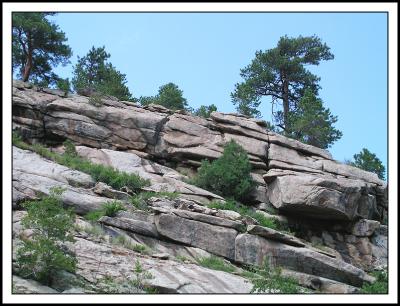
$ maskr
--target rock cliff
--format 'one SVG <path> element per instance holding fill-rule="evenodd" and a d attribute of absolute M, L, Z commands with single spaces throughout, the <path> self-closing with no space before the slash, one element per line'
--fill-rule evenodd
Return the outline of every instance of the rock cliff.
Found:
<path fill-rule="evenodd" d="M 174 112 L 157 105 L 142 107 L 129 102 L 104 99 L 101 106 L 91 105 L 88 97 L 46 89 L 40 91 L 31 84 L 13 81 L 13 129 L 18 130 L 24 139 L 31 143 L 43 143 L 52 147 L 55 152 L 63 152 L 62 142 L 69 138 L 75 145 L 78 155 L 96 163 L 106 165 L 125 172 L 138 174 L 151 182 L 146 191 L 176 192 L 178 196 L 172 199 L 154 196 L 148 202 L 149 210 L 144 212 L 128 206 L 130 194 L 101 183 L 95 183 L 89 175 L 58 164 L 28 150 L 13 147 L 13 234 L 15 245 L 24 233 L 19 223 L 24 212 L 19 203 L 48 194 L 51 187 L 61 186 L 67 189 L 61 196 L 65 205 L 73 208 L 81 216 L 97 209 L 107 200 L 120 199 L 128 208 L 113 217 L 104 216 L 98 220 L 102 230 L 101 234 L 93 236 L 92 224 L 78 216 L 75 249 L 79 263 L 77 275 L 89 283 L 107 277 L 124 280 L 132 275 L 132 265 L 137 259 L 154 277 L 146 281 L 159 292 L 174 293 L 249 293 L 253 285 L 241 273 L 243 266 L 250 265 L 261 266 L 267 257 L 272 265 L 282 267 L 287 275 L 296 278 L 303 287 L 324 292 L 355 292 L 366 282 L 374 282 L 373 278 L 365 272 L 387 264 L 387 226 L 383 224 L 388 212 L 387 184 L 372 173 L 335 161 L 329 152 L 282 136 L 267 130 L 265 122 L 236 114 L 212 113 L 209 119 L 199 118 L 181 111 Z M 248 152 L 253 171 L 252 176 L 259 184 L 248 205 L 255 211 L 285 224 L 291 231 L 285 232 L 268 228 L 233 211 L 213 209 L 206 206 L 213 200 L 223 200 L 220 196 L 187 183 L 187 178 L 196 171 L 203 159 L 213 160 L 221 156 L 224 145 L 233 138 Z M 235 273 L 217 271 L 196 265 L 196 257 L 218 256 L 228 264 L 235 266 Z M 27 292 L 69 291 L 70 287 L 46 288 L 15 276 L 15 282 Z M 112 243 L 114 236 L 148 247 L 152 251 L 140 253 Z"/>

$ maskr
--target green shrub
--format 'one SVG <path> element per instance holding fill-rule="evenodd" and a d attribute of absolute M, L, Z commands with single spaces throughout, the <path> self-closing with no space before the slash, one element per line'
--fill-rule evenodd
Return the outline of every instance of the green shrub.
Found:
<path fill-rule="evenodd" d="M 65 148 L 65 150 L 64 154 L 71 156 L 77 156 L 77 152 L 75 146 L 71 140 L 67 139 L 68 140 L 65 140 L 63 144 Z"/>
<path fill-rule="evenodd" d="M 384 270 L 380 271 L 375 271 L 371 273 L 376 279 L 375 283 L 369 284 L 365 283 L 362 287 L 359 293 L 368 294 L 387 294 L 388 292 L 388 274 L 387 270 Z"/>
<path fill-rule="evenodd" d="M 216 270 L 224 271 L 230 273 L 236 271 L 236 268 L 231 264 L 226 263 L 223 259 L 213 255 L 211 256 L 198 258 L 197 261 L 199 265 L 204 267 Z"/>
<path fill-rule="evenodd" d="M 22 246 L 17 251 L 17 262 L 19 273 L 22 277 L 32 278 L 48 285 L 51 285 L 54 276 L 57 271 L 65 270 L 70 272 L 74 272 L 76 267 L 76 257 L 64 249 L 63 242 L 74 242 L 73 235 L 68 231 L 73 228 L 75 216 L 71 209 L 65 210 L 62 205 L 62 202 L 60 198 L 63 191 L 61 188 L 52 188 L 49 195 L 39 200 L 26 202 L 22 205 L 27 209 L 27 214 L 22 220 L 22 225 L 24 229 L 31 229 L 33 233 L 30 239 L 22 241 Z"/>
<path fill-rule="evenodd" d="M 243 201 L 249 198 L 249 194 L 253 191 L 256 186 L 256 182 L 251 178 L 251 165 L 246 151 L 239 145 L 235 141 L 231 140 L 228 144 L 225 145 L 223 155 L 210 163 L 208 160 L 203 160 L 197 174 L 192 181 L 197 186 L 208 190 L 224 197 L 231 197 L 239 201 Z"/>
<path fill-rule="evenodd" d="M 115 201 L 110 201 L 105 203 L 103 207 L 104 211 L 104 215 L 111 217 L 113 217 L 119 212 L 117 211 L 126 210 L 121 204 L 119 201 L 113 200 Z"/>
<path fill-rule="evenodd" d="M 103 216 L 104 216 L 104 210 L 94 210 L 96 211 L 91 211 L 89 212 L 84 216 L 86 220 L 90 221 L 94 221 L 95 222 Z"/>
<path fill-rule="evenodd" d="M 253 286 L 251 293 L 268 293 L 295 294 L 300 292 L 300 289 L 296 280 L 289 277 L 285 277 L 281 275 L 281 269 L 279 268 L 272 269 L 269 267 L 268 260 L 264 260 L 262 269 L 256 268 L 254 270 L 257 276 L 251 279 Z"/>
<path fill-rule="evenodd" d="M 111 201 L 109 201 L 103 204 L 102 208 L 97 210 L 92 211 L 88 213 L 85 215 L 85 219 L 91 221 L 98 221 L 102 216 L 106 216 L 113 217 L 117 214 L 117 212 L 122 210 L 126 210 L 124 206 L 122 206 L 120 202 L 115 200 Z"/>

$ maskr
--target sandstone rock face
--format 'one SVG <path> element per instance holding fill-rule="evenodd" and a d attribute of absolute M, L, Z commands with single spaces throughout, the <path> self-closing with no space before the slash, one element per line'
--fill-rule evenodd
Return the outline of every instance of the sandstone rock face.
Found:
<path fill-rule="evenodd" d="M 77 222 L 88 229 L 78 231 L 77 240 L 73 247 L 78 257 L 78 275 L 95 286 L 104 277 L 125 281 L 133 276 L 134 264 L 136 260 L 155 277 L 147 282 L 161 293 L 248 293 L 252 286 L 249 281 L 236 275 L 208 269 L 195 264 L 200 257 L 219 256 L 235 264 L 261 265 L 266 257 L 272 265 L 282 266 L 286 274 L 294 277 L 305 287 L 330 293 L 353 293 L 365 282 L 374 281 L 363 271 L 387 265 L 387 226 L 383 225 L 388 215 L 388 186 L 374 174 L 334 161 L 329 152 L 266 130 L 266 122 L 237 114 L 213 112 L 207 120 L 182 111 L 172 111 L 158 105 L 140 106 L 106 97 L 98 108 L 90 104 L 88 97 L 49 89 L 39 90 L 31 84 L 15 81 L 13 87 L 13 128 L 20 131 L 24 139 L 32 143 L 41 142 L 54 146 L 53 151 L 64 152 L 61 143 L 67 138 L 76 144 L 77 153 L 92 162 L 110 166 L 121 171 L 137 174 L 150 181 L 150 186 L 144 187 L 143 191 L 178 193 L 178 198 L 153 197 L 147 200 L 146 211 L 139 211 L 129 204 L 131 195 L 128 190 L 115 190 L 102 182 L 95 183 L 89 175 L 57 164 L 29 151 L 13 147 L 13 244 L 18 245 L 18 239 L 29 238 L 31 231 L 22 229 L 20 221 L 25 214 L 20 203 L 29 199 L 37 199 L 49 193 L 52 187 L 58 186 L 66 189 L 62 196 L 63 203 L 82 215 L 101 208 L 104 203 L 112 199 L 121 200 L 126 209 L 117 213 L 114 217 L 102 216 L 96 224 L 104 232 L 100 238 L 89 233 L 100 230 L 79 218 Z M 225 144 L 233 139 L 247 151 L 252 167 L 252 176 L 258 185 L 248 204 L 253 211 L 294 231 L 295 236 L 279 230 L 262 227 L 256 219 L 233 211 L 212 209 L 206 206 L 213 200 L 225 201 L 222 197 L 187 183 L 188 173 L 195 173 L 203 159 L 213 160 L 221 156 Z M 123 245 L 116 245 L 112 238 L 117 238 L 146 246 L 149 253 L 140 254 Z M 22 280 L 26 292 L 55 289 L 36 288 L 33 282 Z M 86 288 L 75 287 L 65 290 L 59 287 L 56 291 L 94 293 Z"/>
<path fill-rule="evenodd" d="M 192 264 L 184 264 L 169 260 L 159 260 L 141 256 L 135 252 L 105 243 L 96 243 L 92 241 L 78 238 L 74 245 L 75 250 L 78 260 L 78 274 L 88 281 L 94 283 L 102 279 L 107 276 L 112 278 L 116 281 L 126 282 L 127 279 L 134 279 L 134 267 L 137 259 L 145 272 L 152 274 L 152 278 L 144 281 L 161 293 L 246 293 L 250 292 L 252 285 L 244 278 L 220 271 L 215 271 Z"/>

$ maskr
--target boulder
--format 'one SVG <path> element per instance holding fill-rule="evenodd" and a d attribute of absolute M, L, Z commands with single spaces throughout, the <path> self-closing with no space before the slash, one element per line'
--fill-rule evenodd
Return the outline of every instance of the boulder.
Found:
<path fill-rule="evenodd" d="M 209 224 L 180 217 L 170 214 L 162 214 L 157 216 L 156 217 L 156 226 L 158 231 L 161 236 L 165 237 L 184 244 L 204 249 L 209 252 L 232 260 L 235 258 L 235 239 L 238 232 L 233 229 Z"/>
<path fill-rule="evenodd" d="M 265 260 L 269 260 L 272 266 L 280 266 L 292 270 L 322 277 L 338 281 L 354 286 L 360 287 L 366 281 L 371 283 L 374 279 L 364 272 L 364 271 L 342 261 L 324 255 L 306 248 L 300 248 L 284 244 L 280 242 L 266 239 L 262 237 L 248 234 L 239 234 L 236 239 L 235 244 L 235 261 L 247 264 L 262 266 Z"/>
<path fill-rule="evenodd" d="M 13 292 L 11 293 L 16 294 L 52 294 L 57 293 L 59 292 L 47 286 L 45 286 L 36 281 L 29 279 L 24 279 L 13 274 L 12 278 Z"/>
<path fill-rule="evenodd" d="M 377 228 L 379 228 L 380 224 L 378 221 L 363 219 L 361 219 L 354 224 L 351 230 L 351 233 L 356 236 L 363 237 L 368 237 L 372 235 Z"/>
<path fill-rule="evenodd" d="M 145 221 L 128 218 L 118 217 L 112 217 L 104 216 L 99 219 L 99 222 L 108 225 L 116 227 L 124 230 L 130 232 L 141 234 L 146 236 L 151 237 L 157 238 L 159 236 L 156 228 L 154 224 Z"/>
<path fill-rule="evenodd" d="M 363 191 L 366 187 L 364 183 L 360 181 L 342 178 L 336 178 L 328 176 L 313 175 L 289 171 L 278 171 L 270 170 L 265 177 L 268 183 L 268 197 L 270 202 L 277 208 L 282 211 L 320 219 L 351 220 L 356 217 L 356 213 L 360 198 Z"/>

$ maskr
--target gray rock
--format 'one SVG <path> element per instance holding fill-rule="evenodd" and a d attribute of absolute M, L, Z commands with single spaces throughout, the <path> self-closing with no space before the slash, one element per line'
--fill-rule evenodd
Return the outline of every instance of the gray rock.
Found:
<path fill-rule="evenodd" d="M 130 196 L 128 193 L 119 191 L 114 189 L 106 184 L 101 182 L 97 182 L 93 189 L 93 192 L 99 195 L 107 197 L 121 200 L 129 202 L 130 200 Z"/>
<path fill-rule="evenodd" d="M 297 247 L 305 247 L 305 244 L 298 239 L 290 235 L 285 234 L 270 228 L 263 227 L 258 225 L 250 225 L 246 227 L 249 234 L 257 235 L 266 238 L 270 240 L 274 240 L 282 242 L 285 244 L 291 245 Z"/>
<path fill-rule="evenodd" d="M 94 186 L 94 182 L 90 175 L 74 170 L 72 170 L 66 167 L 53 162 L 44 158 L 33 152 L 27 150 L 23 150 L 17 147 L 13 147 L 13 170 L 18 170 L 32 175 L 41 176 L 66 184 L 77 187 L 89 188 Z"/>
<path fill-rule="evenodd" d="M 134 271 L 135 262 L 139 262 L 144 272 L 149 273 L 151 277 L 143 280 L 143 284 L 156 289 L 158 293 L 249 293 L 252 287 L 251 283 L 247 280 L 239 276 L 233 275 L 225 272 L 212 270 L 192 264 L 186 264 L 170 260 L 162 260 L 138 255 L 138 253 L 115 246 L 83 239 L 78 237 L 74 245 L 78 261 L 77 274 L 89 281 L 95 284 L 105 277 L 112 278 L 115 283 L 126 283 L 127 280 L 136 278 Z"/>
<path fill-rule="evenodd" d="M 278 266 L 303 273 L 315 275 L 360 287 L 364 281 L 372 282 L 374 279 L 364 272 L 364 271 L 342 261 L 321 254 L 306 248 L 300 248 L 287 245 L 276 241 L 268 240 L 259 236 L 244 234 L 239 234 L 236 239 L 235 256 L 235 261 L 248 264 L 263 266 L 264 259 L 268 259 L 273 266 Z"/>
<path fill-rule="evenodd" d="M 175 209 L 171 211 L 171 212 L 176 215 L 183 218 L 194 220 L 214 225 L 236 229 L 237 231 L 241 231 L 243 228 L 243 224 L 240 222 L 209 215 L 195 212 L 194 212 Z"/>
<path fill-rule="evenodd" d="M 200 222 L 179 217 L 175 215 L 162 214 L 157 216 L 156 217 L 156 226 L 160 235 L 178 242 L 192 246 L 201 248 L 211 253 L 222 256 L 229 259 L 234 259 L 235 255 L 235 240 L 237 233 L 237 231 L 233 229 Z"/>
<path fill-rule="evenodd" d="M 307 174 L 294 173 L 286 170 L 278 172 L 269 170 L 273 172 L 268 176 L 268 197 L 271 203 L 277 208 L 283 211 L 294 213 L 299 213 L 310 217 L 326 219 L 349 220 L 353 219 L 356 215 L 357 209 L 363 188 L 366 188 L 365 183 L 355 180 L 340 178 L 335 178 L 328 176 L 319 176 Z"/>
<path fill-rule="evenodd" d="M 13 293 L 21 294 L 52 294 L 57 293 L 59 292 L 49 287 L 43 285 L 36 281 L 28 279 L 24 279 L 14 275 L 12 277 L 13 289 Z"/>
<path fill-rule="evenodd" d="M 354 224 L 351 230 L 351 233 L 356 236 L 363 237 L 368 237 L 372 235 L 377 228 L 379 228 L 380 224 L 378 221 L 363 219 L 361 219 Z"/>
<path fill-rule="evenodd" d="M 282 271 L 282 276 L 294 278 L 298 281 L 300 285 L 322 292 L 322 293 L 339 294 L 357 293 L 359 290 L 359 288 L 339 282 L 335 281 L 325 278 L 299 272 L 292 271 L 284 269 Z"/>
<path fill-rule="evenodd" d="M 154 224 L 147 222 L 128 218 L 118 217 L 112 217 L 104 216 L 99 219 L 99 222 L 108 225 L 112 226 L 131 232 L 141 234 L 147 236 L 156 238 L 159 236 L 156 228 Z"/>

